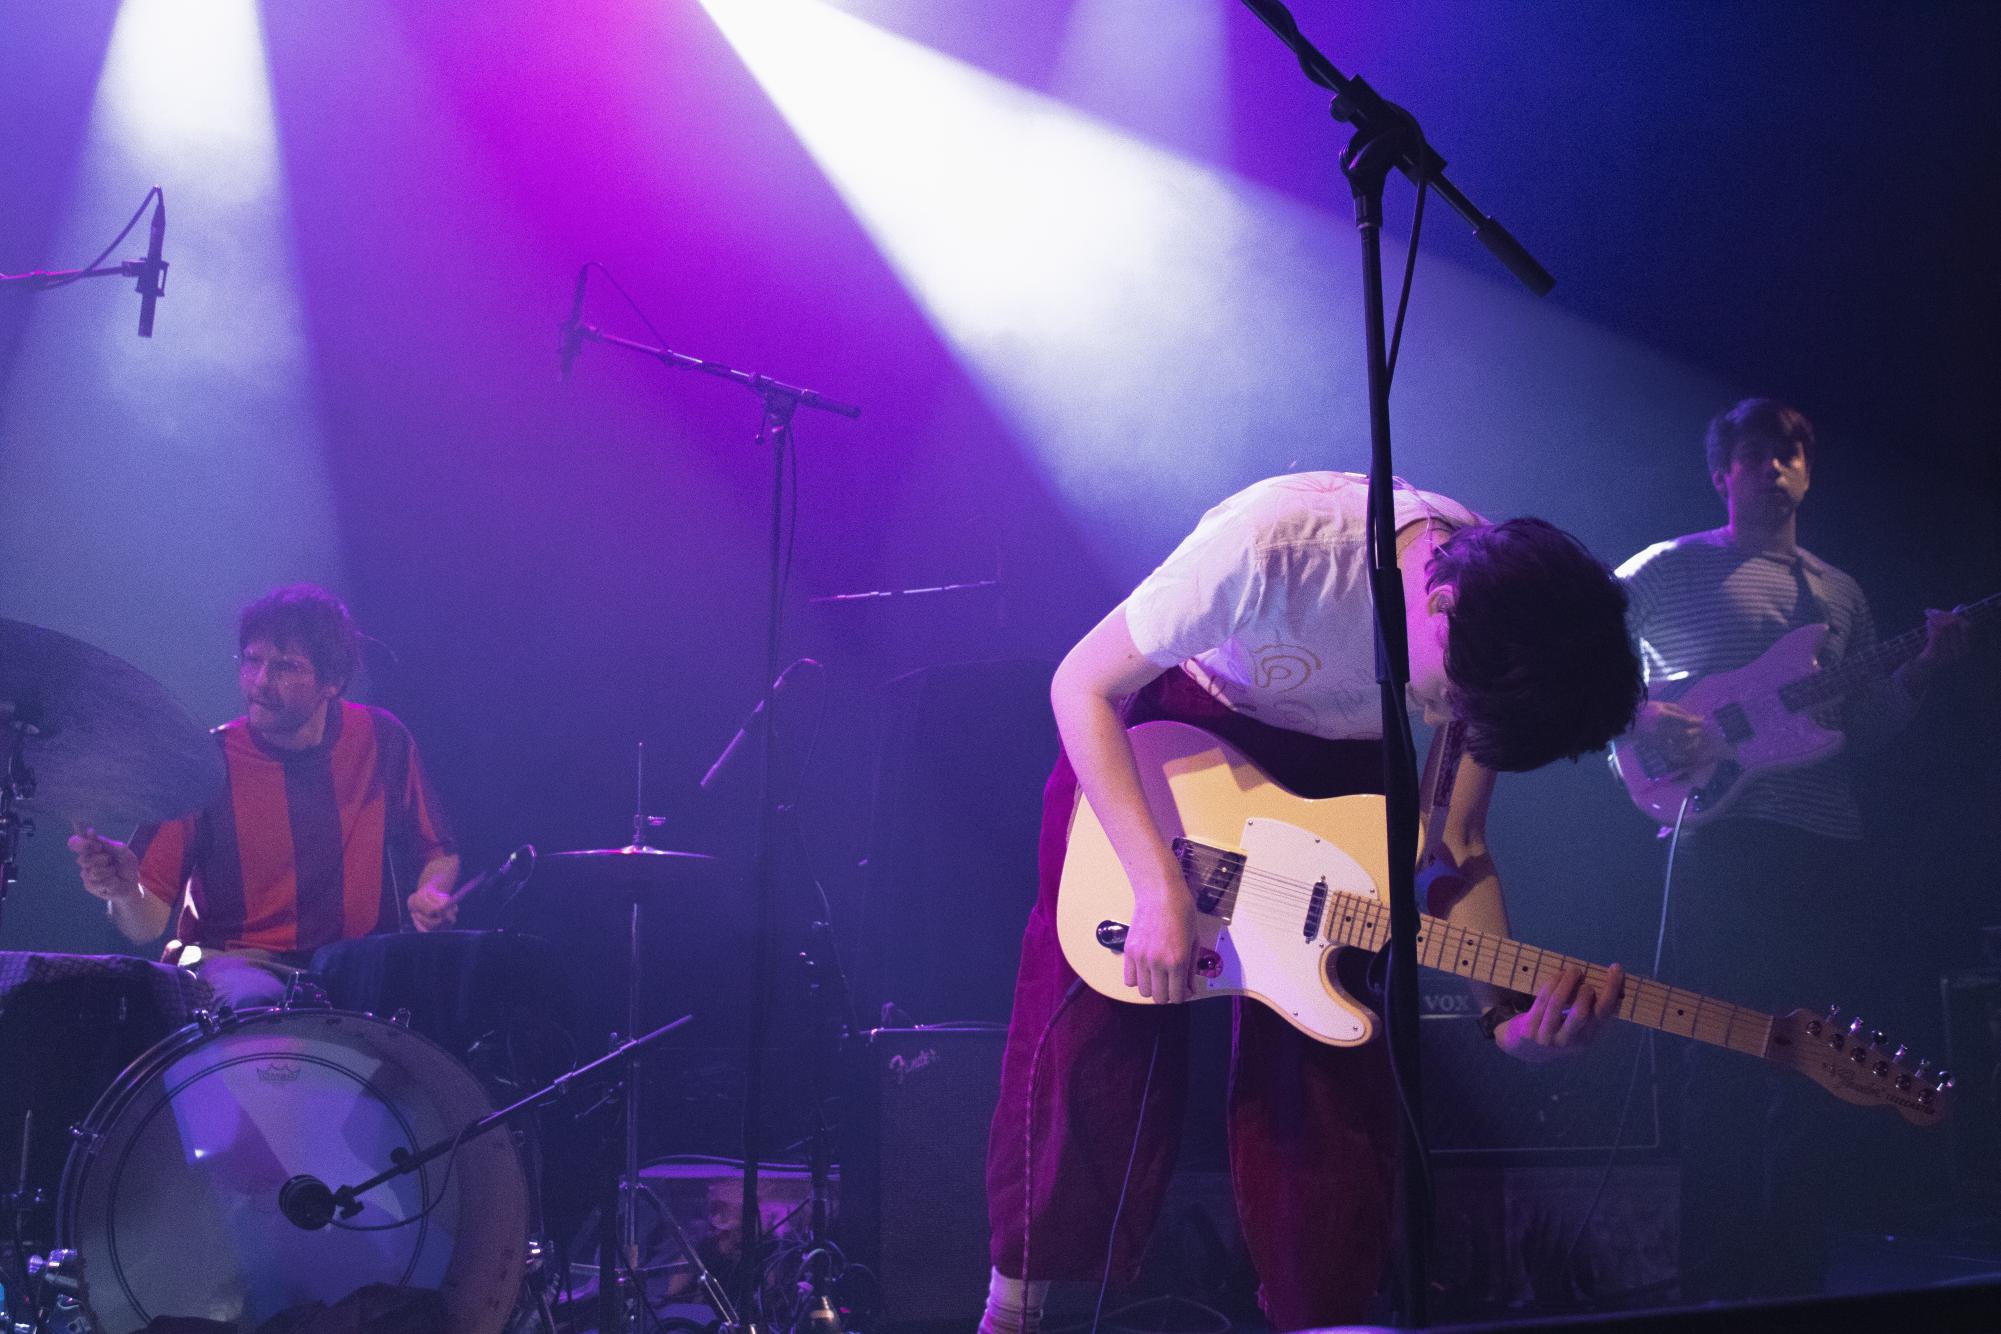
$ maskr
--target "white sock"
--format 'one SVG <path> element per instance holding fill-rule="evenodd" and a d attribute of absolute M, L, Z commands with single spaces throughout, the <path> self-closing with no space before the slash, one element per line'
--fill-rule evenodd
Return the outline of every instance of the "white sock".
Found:
<path fill-rule="evenodd" d="M 980 1334 L 1034 1334 L 1040 1327 L 1042 1311 L 1050 1285 L 1047 1280 L 1025 1280 L 1006 1277 L 995 1268 L 991 1273 L 986 1308 L 978 1328 Z"/>

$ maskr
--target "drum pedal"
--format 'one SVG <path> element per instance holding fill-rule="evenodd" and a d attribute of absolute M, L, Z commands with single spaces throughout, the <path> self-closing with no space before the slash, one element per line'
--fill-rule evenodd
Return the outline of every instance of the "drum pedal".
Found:
<path fill-rule="evenodd" d="M 52 1309 L 48 1323 L 51 1334 L 98 1334 L 98 1325 L 90 1310 L 82 1257 L 72 1249 L 56 1249 L 43 1256 L 30 1256 L 26 1268 L 31 1286 L 39 1290 Z"/>

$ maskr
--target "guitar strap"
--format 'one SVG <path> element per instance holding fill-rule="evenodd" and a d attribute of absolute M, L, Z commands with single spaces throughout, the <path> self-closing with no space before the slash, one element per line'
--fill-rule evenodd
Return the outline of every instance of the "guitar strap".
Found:
<path fill-rule="evenodd" d="M 1419 852 L 1419 865 L 1423 863 L 1442 838 L 1458 770 L 1464 751 L 1464 722 L 1455 719 L 1435 731 L 1429 750 L 1421 788 L 1419 809 L 1422 837 Z"/>

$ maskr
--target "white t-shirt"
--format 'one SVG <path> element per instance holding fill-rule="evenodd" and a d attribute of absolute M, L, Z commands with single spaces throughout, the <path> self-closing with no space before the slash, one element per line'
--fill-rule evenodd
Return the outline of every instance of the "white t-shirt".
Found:
<path fill-rule="evenodd" d="M 1313 472 L 1281 476 L 1256 483 L 1212 508 L 1173 553 L 1134 590 L 1125 603 L 1127 625 L 1135 646 L 1162 669 L 1179 664 L 1227 707 L 1270 724 L 1328 739 L 1367 739 L 1381 736 L 1366 539 L 1366 478 L 1352 473 Z M 1429 517 L 1452 529 L 1485 521 L 1455 501 L 1398 483 L 1393 501 L 1398 530 Z"/>

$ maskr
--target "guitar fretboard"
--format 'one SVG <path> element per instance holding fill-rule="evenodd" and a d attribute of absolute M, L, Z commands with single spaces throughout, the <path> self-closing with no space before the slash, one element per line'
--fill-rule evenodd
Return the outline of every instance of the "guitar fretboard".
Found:
<path fill-rule="evenodd" d="M 1796 712 L 1817 708 L 1839 699 L 1854 689 L 1886 675 L 1922 650 L 1927 630 L 1921 626 L 1885 641 L 1832 667 L 1792 682 L 1779 689 L 1780 700 L 1790 710 Z M 1976 624 L 2001 610 L 2001 594 L 1992 594 L 1957 610 Z"/>
<path fill-rule="evenodd" d="M 1608 976 L 1605 967 L 1503 937 L 1464 928 L 1427 914 L 1421 915 L 1417 951 L 1421 965 L 1524 994 L 1534 994 L 1557 979 L 1566 968 L 1580 968 L 1590 986 L 1602 986 Z M 1755 1056 L 1766 1056 L 1772 1034 L 1773 1016 L 1647 979 L 1628 975 L 1617 1015 L 1622 1020 Z M 1388 940 L 1389 913 L 1386 905 L 1343 894 L 1328 915 L 1327 936 L 1332 944 L 1375 950 Z"/>

